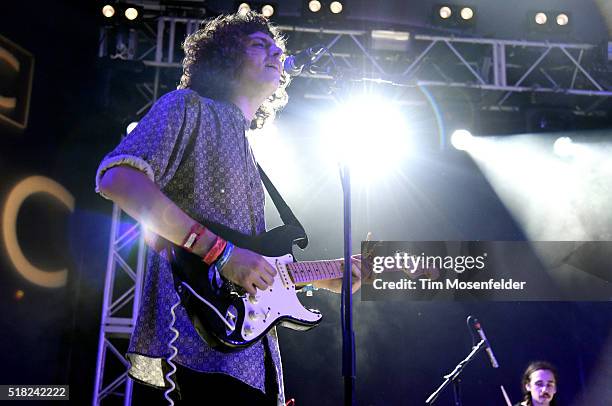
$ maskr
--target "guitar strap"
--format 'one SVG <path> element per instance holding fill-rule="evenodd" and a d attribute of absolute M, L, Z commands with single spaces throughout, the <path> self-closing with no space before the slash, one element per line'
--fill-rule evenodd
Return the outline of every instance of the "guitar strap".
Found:
<path fill-rule="evenodd" d="M 294 214 L 280 194 L 271 181 L 261 166 L 257 162 L 257 168 L 260 174 L 260 176 L 265 187 L 279 214 L 281 219 L 285 225 L 295 226 L 301 230 L 303 236 L 300 238 L 295 240 L 295 243 L 303 250 L 308 244 L 308 237 L 304 228 Z"/>

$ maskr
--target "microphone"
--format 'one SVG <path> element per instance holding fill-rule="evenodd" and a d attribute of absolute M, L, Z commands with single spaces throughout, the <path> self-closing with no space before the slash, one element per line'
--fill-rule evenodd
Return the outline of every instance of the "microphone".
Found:
<path fill-rule="evenodd" d="M 324 49 L 324 46 L 319 45 L 302 50 L 294 55 L 288 56 L 285 60 L 283 64 L 283 68 L 285 72 L 291 76 L 296 76 L 300 75 L 304 67 L 308 68 L 314 63 L 318 56 Z"/>
<path fill-rule="evenodd" d="M 478 333 L 480 337 L 485 343 L 485 349 L 488 355 L 491 364 L 493 368 L 498 368 L 499 365 L 492 350 L 491 346 L 487 338 L 481 325 L 478 320 L 474 317 L 470 316 L 472 320 L 473 325 L 475 329 Z"/>

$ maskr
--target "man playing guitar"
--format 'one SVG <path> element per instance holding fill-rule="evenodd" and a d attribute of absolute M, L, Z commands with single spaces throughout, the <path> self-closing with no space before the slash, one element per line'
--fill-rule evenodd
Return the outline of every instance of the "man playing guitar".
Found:
<path fill-rule="evenodd" d="M 290 80 L 282 68 L 284 42 L 278 31 L 261 15 L 250 12 L 219 17 L 209 22 L 186 39 L 184 46 L 183 74 L 178 89 L 161 97 L 137 126 L 100 164 L 96 177 L 96 190 L 165 240 L 201 258 L 208 267 L 214 267 L 224 279 L 243 289 L 251 297 L 269 288 L 277 277 L 277 270 L 258 253 L 236 245 L 211 231 L 205 224 L 212 221 L 249 237 L 265 233 L 264 214 L 264 192 L 260 176 L 245 134 L 246 129 L 261 128 L 287 100 L 285 88 Z M 136 381 L 158 388 L 173 389 L 176 383 L 180 390 L 165 395 L 189 403 L 203 400 L 209 390 L 221 395 L 227 404 L 270 405 L 284 404 L 282 371 L 276 331 L 273 327 L 256 343 L 238 351 L 224 352 L 212 349 L 194 328 L 176 293 L 168 251 L 149 250 L 142 303 L 127 353 L 131 366 L 129 373 Z M 317 280 L 314 286 L 340 292 L 341 283 L 339 279 Z M 353 291 L 360 289 L 359 266 L 353 266 Z M 174 375 L 173 363 L 179 368 Z"/>

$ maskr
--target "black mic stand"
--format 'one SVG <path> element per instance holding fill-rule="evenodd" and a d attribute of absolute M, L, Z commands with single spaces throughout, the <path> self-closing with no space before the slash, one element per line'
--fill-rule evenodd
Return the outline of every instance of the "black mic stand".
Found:
<path fill-rule="evenodd" d="M 348 163 L 344 162 L 340 164 L 340 176 L 343 193 L 344 252 L 343 275 L 341 298 L 342 352 L 342 372 L 344 380 L 344 406 L 353 406 L 357 403 L 355 397 L 356 389 L 356 363 L 355 336 L 353 328 L 352 274 L 352 266 L 351 255 L 352 249 L 351 226 L 351 190 L 350 171 Z M 333 78 L 330 94 L 334 95 L 336 90 L 343 87 L 347 81 L 338 69 L 333 56 L 326 47 L 321 48 L 328 54 L 334 69 L 323 68 L 317 71 L 317 67 L 312 65 L 308 67 L 310 73 L 321 73 L 330 74 Z M 322 56 L 319 52 L 312 62 L 313 64 Z M 339 97 L 334 97 L 337 101 Z"/>
<path fill-rule="evenodd" d="M 467 364 L 475 357 L 478 352 L 484 348 L 486 343 L 483 339 L 475 346 L 474 346 L 468 356 L 457 365 L 452 372 L 444 376 L 445 380 L 427 399 L 425 402 L 426 405 L 432 405 L 436 400 L 441 392 L 452 382 L 454 387 L 455 406 L 461 406 L 460 387 L 460 381 L 459 376 Z"/>
<path fill-rule="evenodd" d="M 352 270 L 351 253 L 352 249 L 351 226 L 351 195 L 350 172 L 348 164 L 344 163 L 340 173 L 343 191 L 344 219 L 344 268 L 341 299 L 341 311 L 343 346 L 342 368 L 344 380 L 344 406 L 353 406 L 355 402 L 356 362 L 355 355 L 355 337 L 353 329 L 353 316 L 352 311 L 353 307 L 352 296 Z"/>

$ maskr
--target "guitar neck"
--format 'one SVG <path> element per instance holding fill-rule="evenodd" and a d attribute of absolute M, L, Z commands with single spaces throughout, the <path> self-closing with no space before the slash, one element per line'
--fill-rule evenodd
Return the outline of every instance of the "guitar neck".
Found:
<path fill-rule="evenodd" d="M 333 279 L 343 277 L 343 260 L 324 260 L 322 261 L 312 261 L 296 262 L 287 264 L 287 268 L 294 283 L 298 285 L 305 284 L 320 280 Z"/>

